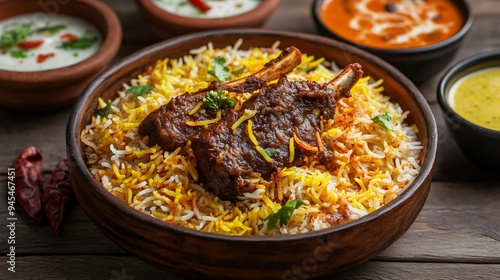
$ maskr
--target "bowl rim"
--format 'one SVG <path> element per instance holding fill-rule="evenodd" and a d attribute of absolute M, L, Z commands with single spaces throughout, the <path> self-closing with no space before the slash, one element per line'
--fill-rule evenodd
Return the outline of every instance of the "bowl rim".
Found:
<path fill-rule="evenodd" d="M 101 46 L 92 56 L 80 62 L 70 65 L 58 68 L 36 71 L 20 71 L 4 70 L 0 69 L 0 81 L 4 82 L 13 83 L 31 84 L 36 83 L 45 83 L 57 81 L 73 80 L 91 73 L 95 70 L 96 65 L 107 64 L 114 56 L 120 47 L 122 39 L 122 27 L 117 15 L 108 5 L 100 1 L 84 0 L 73 0 L 61 5 L 62 8 L 67 5 L 85 5 L 98 12 L 98 16 L 103 20 L 104 24 L 103 29 L 105 33 L 102 32 L 100 27 L 94 21 L 86 20 L 97 28 L 100 32 L 103 39 Z M 38 10 L 34 10 L 27 13 L 45 13 L 40 5 Z M 64 10 L 56 12 L 58 14 L 66 14 Z M 0 5 L 8 2 L 9 0 L 0 1 Z M 79 17 L 77 14 L 70 15 Z M 92 19 L 97 18 L 95 14 Z M 36 79 L 32 78 L 36 75 Z"/>
<path fill-rule="evenodd" d="M 165 230 L 171 231 L 205 240 L 232 242 L 253 242 L 257 240 L 261 242 L 286 242 L 310 238 L 316 238 L 372 221 L 389 212 L 394 208 L 402 204 L 417 192 L 432 175 L 436 157 L 438 132 L 436 123 L 429 105 L 423 96 L 413 83 L 394 67 L 381 59 L 360 49 L 336 40 L 316 35 L 297 32 L 279 30 L 248 28 L 213 30 L 193 33 L 172 38 L 155 44 L 138 51 L 126 57 L 102 73 L 89 84 L 77 101 L 68 120 L 66 135 L 66 148 L 70 164 L 87 182 L 95 190 L 108 202 L 121 210 L 132 219 L 137 219 Z M 396 77 L 401 85 L 405 87 L 414 103 L 418 106 L 427 126 L 428 138 L 426 143 L 428 152 L 424 156 L 424 162 L 419 173 L 412 183 L 410 183 L 400 195 L 388 204 L 363 217 L 345 224 L 324 229 L 300 234 L 269 236 L 235 236 L 205 232 L 167 223 L 136 210 L 127 205 L 114 196 L 92 177 L 79 148 L 80 142 L 79 120 L 83 120 L 85 105 L 96 89 L 110 79 L 116 71 L 136 61 L 141 60 L 151 53 L 157 53 L 165 48 L 181 42 L 221 35 L 235 35 L 233 34 L 246 35 L 286 36 L 313 42 L 318 42 L 348 49 L 353 53 L 373 63 L 377 64 L 392 76 Z"/>
<path fill-rule="evenodd" d="M 255 21 L 258 15 L 265 15 L 266 17 L 274 10 L 278 7 L 282 0 L 264 0 L 260 1 L 260 4 L 253 9 L 243 13 L 228 17 L 210 18 L 201 18 L 184 16 L 169 12 L 161 8 L 152 2 L 155 0 L 136 0 L 136 3 L 142 6 L 144 10 L 151 14 L 156 18 L 175 23 L 178 25 L 184 25 L 193 28 L 207 29 L 207 26 L 214 27 L 236 26 L 243 25 L 246 23 Z"/>
<path fill-rule="evenodd" d="M 491 129 L 475 124 L 461 116 L 453 110 L 449 104 L 447 94 L 448 93 L 447 88 L 451 86 L 467 74 L 472 73 L 476 71 L 494 67 L 500 67 L 500 48 L 499 50 L 487 51 L 470 56 L 458 62 L 449 68 L 441 78 L 438 83 L 437 90 L 437 98 L 441 108 L 447 116 L 451 116 L 469 129 L 476 133 L 478 133 L 500 139 L 500 131 Z M 496 61 L 498 65 L 494 66 L 486 66 L 485 64 L 492 61 L 492 57 Z M 478 65 L 480 68 L 471 72 L 465 73 L 466 71 Z"/>
<path fill-rule="evenodd" d="M 457 43 L 464 38 L 472 27 L 474 17 L 467 0 L 450 1 L 456 5 L 462 5 L 466 15 L 464 24 L 460 30 L 452 36 L 443 41 L 430 45 L 421 47 L 405 48 L 400 49 L 396 48 L 392 49 L 386 48 L 373 47 L 358 43 L 339 35 L 335 32 L 325 25 L 319 12 L 321 9 L 321 5 L 327 0 L 314 0 L 312 7 L 313 18 L 317 25 L 321 25 L 322 28 L 337 38 L 357 47 L 361 48 L 371 53 L 375 53 L 385 55 L 406 55 L 417 54 L 435 51 Z"/>

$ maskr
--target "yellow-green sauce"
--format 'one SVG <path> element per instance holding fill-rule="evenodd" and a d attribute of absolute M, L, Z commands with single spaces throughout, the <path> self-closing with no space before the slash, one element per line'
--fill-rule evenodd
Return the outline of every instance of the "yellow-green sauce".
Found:
<path fill-rule="evenodd" d="M 473 123 L 486 128 L 500 131 L 500 67 L 492 67 L 473 72 L 461 78 L 451 87 L 448 98 L 448 101 L 453 110 L 463 118 Z"/>

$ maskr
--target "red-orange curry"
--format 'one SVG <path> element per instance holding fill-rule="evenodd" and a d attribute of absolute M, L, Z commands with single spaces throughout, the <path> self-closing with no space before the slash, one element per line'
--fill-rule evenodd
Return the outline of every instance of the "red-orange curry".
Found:
<path fill-rule="evenodd" d="M 460 11 L 451 0 L 326 0 L 322 7 L 321 17 L 326 26 L 340 36 L 360 44 L 372 47 L 397 49 L 421 47 L 431 45 L 446 40 L 458 32 L 464 24 L 464 19 Z"/>

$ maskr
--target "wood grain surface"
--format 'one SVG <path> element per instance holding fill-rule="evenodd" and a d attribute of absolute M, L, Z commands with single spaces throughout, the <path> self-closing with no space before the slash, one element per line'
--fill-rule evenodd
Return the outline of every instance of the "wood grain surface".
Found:
<path fill-rule="evenodd" d="M 430 104 L 437 121 L 440 136 L 437 162 L 429 196 L 423 209 L 416 221 L 405 235 L 390 247 L 368 262 L 338 275 L 333 275 L 328 279 L 499 279 L 500 271 L 500 176 L 483 171 L 471 164 L 458 149 L 447 130 L 439 107 L 436 102 L 436 88 L 441 75 L 438 75 L 418 87 Z M 94 225 L 77 204 L 72 206 L 64 222 L 61 235 L 56 236 L 47 224 L 35 225 L 22 210 L 16 210 L 16 273 L 7 272 L 8 234 L 5 225 L 7 221 L 6 191 L 7 181 L 7 170 L 22 149 L 33 144 L 43 152 L 45 177 L 47 181 L 52 168 L 65 156 L 65 130 L 71 107 L 51 114 L 28 114 L 0 110 L 0 221 L 0 279 L 129 279 L 189 279 L 182 276 L 160 270 L 132 256 L 107 239 Z M 469 1 L 475 17 L 472 28 L 454 61 L 458 61 L 476 53 L 500 49 L 500 2 L 496 0 Z M 115 61 L 158 41 L 145 28 L 133 0 L 105 0 L 118 14 L 124 30 L 124 43 Z M 312 0 L 284 0 L 278 10 L 264 27 L 316 34 L 310 11 Z"/>

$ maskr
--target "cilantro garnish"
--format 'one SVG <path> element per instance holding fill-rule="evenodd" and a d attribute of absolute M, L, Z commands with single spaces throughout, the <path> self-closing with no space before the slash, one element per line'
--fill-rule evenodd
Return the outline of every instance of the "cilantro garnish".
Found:
<path fill-rule="evenodd" d="M 263 150 L 265 151 L 264 152 L 270 157 L 275 156 L 273 155 L 277 154 L 277 150 L 273 148 L 267 148 Z"/>
<path fill-rule="evenodd" d="M 98 37 L 81 37 L 83 38 L 79 38 L 74 41 L 70 42 L 66 42 L 62 43 L 61 47 L 65 49 L 82 50 L 89 48 L 96 42 L 98 41 Z"/>
<path fill-rule="evenodd" d="M 1 34 L 0 39 L 0 48 L 4 49 L 8 49 L 13 47 L 20 43 L 24 42 L 32 33 L 31 28 L 31 24 L 16 24 L 18 25 L 13 25 L 11 29 L 5 31 Z"/>
<path fill-rule="evenodd" d="M 109 115 L 111 106 L 112 106 L 112 102 L 110 101 L 109 101 L 104 108 L 99 109 L 95 114 L 95 116 L 100 116 L 101 118 L 105 118 Z"/>
<path fill-rule="evenodd" d="M 372 119 L 374 123 L 379 123 L 384 130 L 393 130 L 394 128 L 391 122 L 390 122 L 392 118 L 392 114 L 386 111 L 384 115 L 378 115 Z"/>
<path fill-rule="evenodd" d="M 44 27 L 36 30 L 36 32 L 47 32 L 51 34 L 51 35 L 55 34 L 61 30 L 66 29 L 67 27 L 67 26 L 63 24 L 58 24 L 60 25 L 48 26 Z"/>
<path fill-rule="evenodd" d="M 208 69 L 208 74 L 214 76 L 217 80 L 221 82 L 229 80 L 231 78 L 231 74 L 228 67 L 224 65 L 226 62 L 225 58 L 221 57 L 217 57 L 212 60 L 211 64 L 211 68 Z"/>
<path fill-rule="evenodd" d="M 220 108 L 221 109 L 225 109 L 231 107 L 235 105 L 236 101 L 234 98 L 230 98 L 225 95 L 223 91 L 218 91 L 210 90 L 203 98 L 203 102 L 202 106 L 207 109 L 216 110 Z"/>
<path fill-rule="evenodd" d="M 238 77 L 242 75 L 242 74 L 246 72 L 246 68 L 245 67 L 241 67 L 243 68 L 237 69 L 231 72 L 231 74 L 232 74 Z"/>
<path fill-rule="evenodd" d="M 298 200 L 295 199 L 286 203 L 284 206 L 275 213 L 271 214 L 266 218 L 265 217 L 265 221 L 267 221 L 267 230 L 271 230 L 275 228 L 278 221 L 279 220 L 281 226 L 288 224 L 290 218 L 293 212 L 301 206 L 303 205 L 307 205 L 304 201 Z"/>
<path fill-rule="evenodd" d="M 136 99 L 140 96 L 150 93 L 154 88 L 154 85 L 150 85 L 149 84 L 145 85 L 142 85 L 131 87 L 124 93 L 127 95 L 132 93 Z"/>
<path fill-rule="evenodd" d="M 26 58 L 28 57 L 27 52 L 26 50 L 17 49 L 10 51 L 10 53 L 11 57 L 19 59 Z"/>

